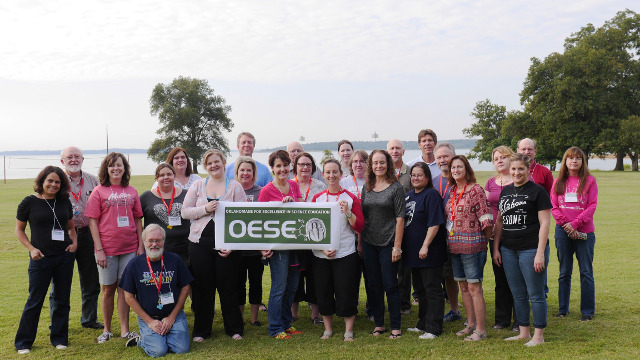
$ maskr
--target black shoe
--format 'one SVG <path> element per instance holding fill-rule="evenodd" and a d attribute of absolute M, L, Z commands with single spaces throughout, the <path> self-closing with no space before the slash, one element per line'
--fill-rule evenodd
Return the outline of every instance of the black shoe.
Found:
<path fill-rule="evenodd" d="M 567 316 L 567 313 L 558 313 L 554 315 L 554 317 L 559 318 L 563 318 Z"/>
<path fill-rule="evenodd" d="M 582 322 L 586 322 L 591 321 L 593 320 L 593 316 L 591 316 L 583 315 L 581 319 L 579 320 Z"/>
<path fill-rule="evenodd" d="M 254 321 L 256 322 L 251 322 L 251 325 L 256 327 L 260 327 L 262 324 L 258 321 Z"/>
<path fill-rule="evenodd" d="M 105 326 L 101 323 L 97 321 L 95 321 L 91 322 L 83 323 L 82 326 L 83 328 L 98 329 L 103 329 L 104 327 Z"/>

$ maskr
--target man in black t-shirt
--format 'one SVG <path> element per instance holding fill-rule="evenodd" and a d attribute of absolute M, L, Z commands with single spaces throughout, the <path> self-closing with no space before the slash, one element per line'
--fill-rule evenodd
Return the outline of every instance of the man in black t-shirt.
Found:
<path fill-rule="evenodd" d="M 189 351 L 189 334 L 187 322 L 183 308 L 193 277 L 178 255 L 170 252 L 164 253 L 165 230 L 157 224 L 151 224 L 145 228 L 142 234 L 146 253 L 136 257 L 129 262 L 121 278 L 119 285 L 125 292 L 125 298 L 128 304 L 138 316 L 140 336 L 129 340 L 127 346 L 141 346 L 149 356 L 156 357 L 162 356 L 170 351 L 176 353 L 185 353 Z"/>

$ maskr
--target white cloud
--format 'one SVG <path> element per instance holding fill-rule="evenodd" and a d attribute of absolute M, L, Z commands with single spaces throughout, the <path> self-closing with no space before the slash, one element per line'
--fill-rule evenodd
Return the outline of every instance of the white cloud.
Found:
<path fill-rule="evenodd" d="M 472 75 L 481 72 L 485 77 L 501 73 L 521 73 L 531 54 L 542 56 L 561 47 L 564 37 L 592 20 L 599 24 L 624 8 L 621 2 L 579 1 L 421 1 L 194 1 L 36 1 L 4 0 L 0 6 L 0 32 L 6 35 L 0 48 L 0 78 L 19 80 L 81 81 L 107 79 L 173 77 L 180 74 L 234 81 L 285 82 L 313 80 L 361 81 L 392 78 L 398 76 L 440 74 Z"/>

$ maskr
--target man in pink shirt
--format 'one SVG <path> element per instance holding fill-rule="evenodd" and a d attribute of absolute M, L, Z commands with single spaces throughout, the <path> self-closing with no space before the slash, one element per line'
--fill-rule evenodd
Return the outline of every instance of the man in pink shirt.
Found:
<path fill-rule="evenodd" d="M 518 142 L 517 148 L 517 152 L 526 155 L 530 158 L 530 178 L 537 184 L 541 185 L 547 192 L 549 195 L 553 184 L 553 176 L 550 170 L 544 166 L 542 166 L 535 162 L 535 157 L 537 153 L 536 141 L 529 138 L 524 138 Z"/>

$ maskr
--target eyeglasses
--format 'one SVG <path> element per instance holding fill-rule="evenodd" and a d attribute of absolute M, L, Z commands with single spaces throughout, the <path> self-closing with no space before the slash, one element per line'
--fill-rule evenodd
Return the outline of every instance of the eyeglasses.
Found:
<path fill-rule="evenodd" d="M 310 163 L 298 163 L 297 166 L 300 167 L 312 167 L 312 164 Z"/>

